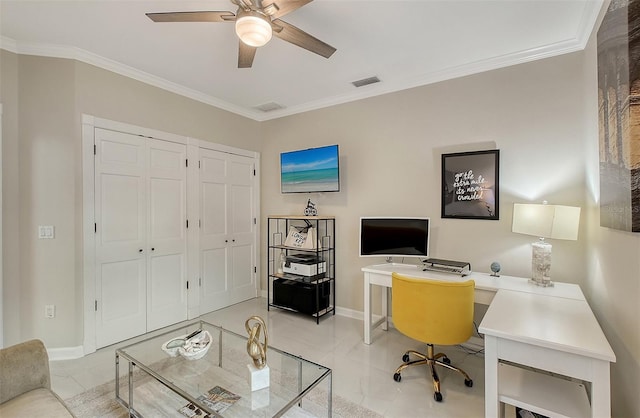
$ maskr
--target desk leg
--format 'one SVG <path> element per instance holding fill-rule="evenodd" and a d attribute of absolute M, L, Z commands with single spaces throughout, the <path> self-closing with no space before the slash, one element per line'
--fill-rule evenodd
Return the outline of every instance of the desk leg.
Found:
<path fill-rule="evenodd" d="M 390 288 L 386 287 L 382 287 L 381 305 L 383 318 L 382 329 L 386 331 L 388 330 L 389 316 L 388 308 L 389 304 L 389 296 Z"/>
<path fill-rule="evenodd" d="M 597 418 L 604 417 L 602 418 L 611 417 L 610 384 L 610 363 L 605 361 L 592 360 L 593 374 L 593 379 L 591 389 L 591 395 L 592 417 Z"/>
<path fill-rule="evenodd" d="M 485 418 L 498 418 L 500 409 L 498 394 L 498 375 L 497 338 L 493 336 L 485 335 L 484 341 L 485 351 Z"/>
<path fill-rule="evenodd" d="M 365 273 L 364 288 L 364 340 L 365 344 L 371 344 L 371 325 L 372 321 L 371 306 L 371 287 L 369 278 L 368 273 Z"/>

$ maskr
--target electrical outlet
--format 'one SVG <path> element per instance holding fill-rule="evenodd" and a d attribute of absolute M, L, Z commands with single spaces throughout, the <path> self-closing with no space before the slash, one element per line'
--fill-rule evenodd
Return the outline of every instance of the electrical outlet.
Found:
<path fill-rule="evenodd" d="M 55 305 L 45 305 L 45 317 L 48 318 L 54 318 L 55 316 Z"/>

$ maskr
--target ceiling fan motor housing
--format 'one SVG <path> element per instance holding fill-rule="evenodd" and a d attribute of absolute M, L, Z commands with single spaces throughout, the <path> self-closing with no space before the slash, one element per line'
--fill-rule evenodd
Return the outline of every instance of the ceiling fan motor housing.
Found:
<path fill-rule="evenodd" d="M 246 11 L 240 8 L 237 13 L 235 28 L 237 36 L 246 44 L 253 47 L 260 47 L 266 44 L 272 38 L 272 29 L 269 17 L 257 11 L 250 10 Z"/>

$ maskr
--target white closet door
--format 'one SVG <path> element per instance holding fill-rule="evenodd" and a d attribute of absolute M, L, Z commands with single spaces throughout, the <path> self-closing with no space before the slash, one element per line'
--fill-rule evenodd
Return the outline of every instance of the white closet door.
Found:
<path fill-rule="evenodd" d="M 201 291 L 200 306 L 203 314 L 256 296 L 255 274 L 253 270 L 255 265 L 254 253 L 255 229 L 253 222 L 253 189 L 254 185 L 253 166 L 254 162 L 252 158 L 204 149 L 200 149 L 200 253 Z"/>
<path fill-rule="evenodd" d="M 230 246 L 231 290 L 230 299 L 234 304 L 257 296 L 256 279 L 254 269 L 256 265 L 254 245 L 255 245 L 254 203 L 253 199 L 254 193 L 254 162 L 251 158 L 234 155 L 230 155 L 229 160 L 229 189 L 228 208 L 231 241 Z"/>
<path fill-rule="evenodd" d="M 96 156 L 95 165 L 96 273 L 96 347 L 102 347 L 146 332 L 146 256 L 145 252 L 146 218 L 146 169 L 145 138 L 105 130 L 95 129 Z"/>
<path fill-rule="evenodd" d="M 227 226 L 227 187 L 226 181 L 227 163 L 227 154 L 200 148 L 200 211 L 201 215 L 200 226 L 200 268 L 202 281 L 201 285 L 200 312 L 206 313 L 229 305 L 227 300 L 229 288 L 228 278 L 229 270 L 227 263 L 228 245 L 229 240 Z"/>
<path fill-rule="evenodd" d="M 148 163 L 148 217 L 147 252 L 148 256 L 147 303 L 147 332 L 182 321 L 187 319 L 187 300 L 186 277 L 187 252 L 186 223 L 186 145 L 150 139 L 147 141 Z"/>

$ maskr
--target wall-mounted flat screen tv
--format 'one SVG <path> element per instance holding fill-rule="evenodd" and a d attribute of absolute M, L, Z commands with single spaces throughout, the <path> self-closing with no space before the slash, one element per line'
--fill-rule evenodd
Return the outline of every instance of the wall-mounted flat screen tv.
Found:
<path fill-rule="evenodd" d="M 429 256 L 429 218 L 417 217 L 362 217 L 360 221 L 360 256 L 397 257 L 418 257 L 425 258 Z"/>
<path fill-rule="evenodd" d="M 281 174 L 281 193 L 287 193 L 335 192 L 340 191 L 339 160 L 339 152 L 338 145 L 332 145 L 321 147 L 282 153 L 280 158 Z"/>

